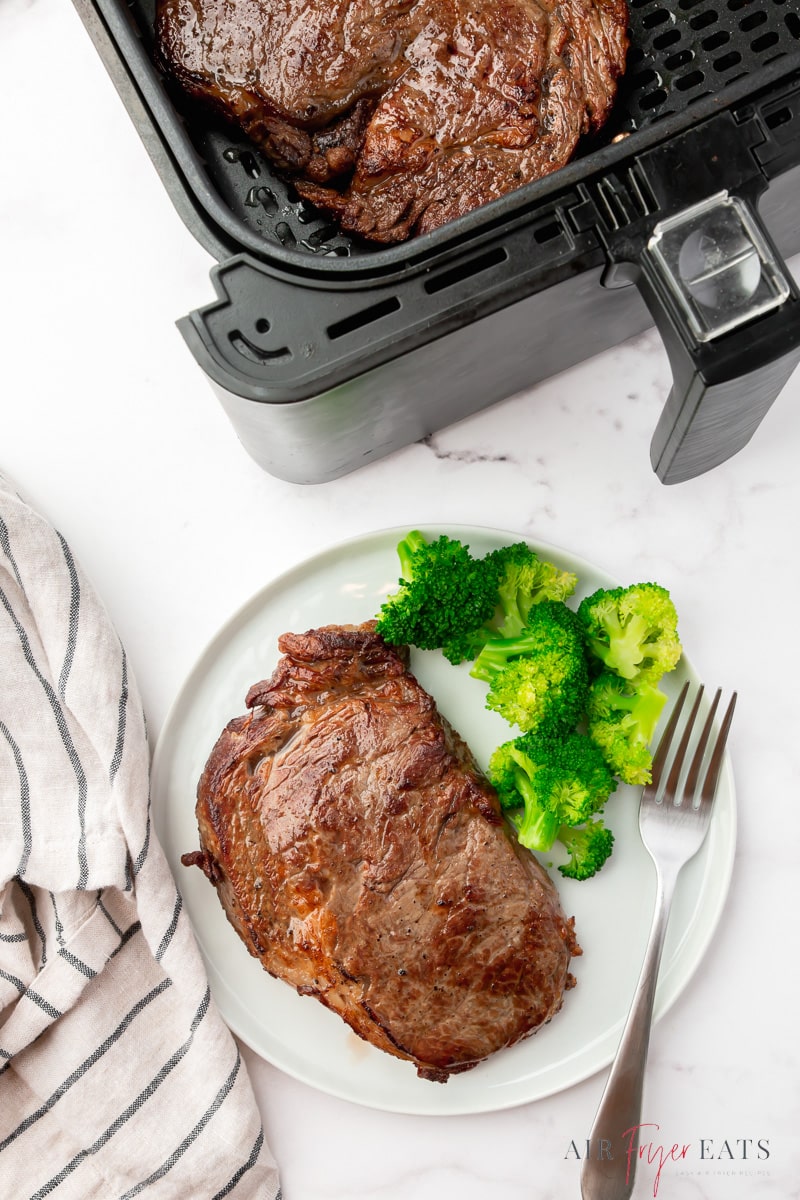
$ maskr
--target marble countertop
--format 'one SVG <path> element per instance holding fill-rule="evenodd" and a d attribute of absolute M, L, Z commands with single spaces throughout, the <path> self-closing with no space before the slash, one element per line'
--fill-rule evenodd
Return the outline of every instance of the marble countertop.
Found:
<path fill-rule="evenodd" d="M 655 578 L 670 588 L 681 614 L 683 641 L 703 679 L 741 693 L 731 748 L 738 801 L 738 847 L 728 901 L 702 966 L 653 1034 L 644 1113 L 655 1146 L 688 1145 L 683 1160 L 642 1164 L 635 1194 L 671 1200 L 732 1200 L 797 1195 L 796 1117 L 799 1062 L 795 1023 L 798 970 L 782 921 L 800 901 L 796 791 L 800 763 L 793 692 L 800 651 L 790 628 L 800 565 L 794 541 L 800 508 L 800 373 L 795 374 L 745 450 L 709 474 L 673 488 L 660 485 L 649 465 L 648 444 L 671 382 L 665 352 L 652 331 L 358 472 L 330 483 L 302 487 L 269 477 L 245 455 L 225 414 L 175 328 L 175 319 L 212 299 L 208 257 L 178 218 L 81 24 L 67 0 L 4 0 L 0 10 L 0 72 L 5 94 L 0 230 L 3 269 L 0 467 L 64 532 L 110 610 L 139 681 L 154 743 L 181 683 L 210 637 L 242 603 L 279 572 L 333 543 L 384 527 L 444 523 L 489 525 L 567 548 L 621 579 Z M 580 1166 L 605 1071 L 547 1099 L 489 1114 L 437 1118 L 387 1113 L 336 1099 L 301 1083 L 244 1049 L 268 1137 L 281 1168 L 285 1200 L 529 1200 L 578 1196 Z"/>

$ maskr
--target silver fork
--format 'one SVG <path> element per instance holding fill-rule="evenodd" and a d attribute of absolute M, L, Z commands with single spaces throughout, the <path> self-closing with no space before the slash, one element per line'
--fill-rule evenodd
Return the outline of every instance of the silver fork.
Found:
<path fill-rule="evenodd" d="M 701 684 L 667 774 L 668 758 L 689 687 L 687 682 L 680 693 L 653 758 L 652 781 L 643 788 L 639 813 L 639 826 L 642 840 L 656 867 L 657 889 L 653 921 L 637 987 L 592 1129 L 590 1147 L 600 1146 L 601 1154 L 586 1155 L 580 1184 L 583 1200 L 627 1200 L 633 1189 L 638 1150 L 644 1079 L 658 972 L 675 885 L 682 867 L 699 852 L 707 832 L 736 699 L 734 691 L 712 746 L 708 747 L 721 694 L 717 691 L 689 762 L 690 746 L 704 690 Z M 613 1150 L 622 1144 L 623 1152 Z"/>

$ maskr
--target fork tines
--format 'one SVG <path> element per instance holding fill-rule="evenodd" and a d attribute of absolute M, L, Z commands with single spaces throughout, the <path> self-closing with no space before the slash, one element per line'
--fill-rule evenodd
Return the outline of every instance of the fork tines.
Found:
<path fill-rule="evenodd" d="M 675 803 L 678 796 L 686 797 L 691 803 L 699 791 L 700 804 L 708 803 L 713 797 L 721 770 L 725 746 L 738 694 L 734 691 L 723 716 L 703 774 L 704 762 L 722 692 L 718 689 L 710 705 L 705 721 L 697 739 L 682 787 L 679 791 L 680 776 L 688 760 L 691 741 L 704 693 L 704 687 L 700 683 L 690 713 L 685 723 L 679 744 L 674 754 L 669 772 L 663 785 L 664 797 Z M 681 690 L 653 758 L 652 781 L 644 790 L 651 795 L 660 788 L 666 768 L 672 743 L 690 687 L 687 681 Z"/>

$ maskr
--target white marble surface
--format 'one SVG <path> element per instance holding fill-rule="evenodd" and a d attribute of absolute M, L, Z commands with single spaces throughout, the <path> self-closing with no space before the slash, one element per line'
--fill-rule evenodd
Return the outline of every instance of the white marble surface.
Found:
<path fill-rule="evenodd" d="M 0 336 L 2 340 L 0 466 L 63 530 L 109 607 L 140 682 L 154 741 L 181 682 L 208 638 L 236 607 L 279 571 L 333 542 L 380 527 L 442 521 L 499 526 L 567 547 L 622 578 L 654 577 L 670 587 L 681 613 L 683 641 L 705 679 L 741 691 L 732 745 L 739 803 L 739 844 L 729 902 L 703 967 L 654 1033 L 644 1119 L 659 1126 L 654 1142 L 689 1144 L 686 1161 L 664 1165 L 657 1192 L 665 1200 L 734 1200 L 797 1195 L 798 976 L 794 916 L 798 904 L 797 705 L 800 647 L 795 631 L 800 503 L 800 374 L 795 375 L 745 451 L 707 476 L 665 489 L 650 471 L 647 446 L 670 380 L 658 337 L 650 333 L 345 479 L 308 488 L 276 481 L 251 463 L 173 324 L 176 318 L 212 298 L 208 257 L 182 225 L 68 0 L 1 0 L 0 59 L 2 143 Z M 435 1118 L 391 1115 L 338 1101 L 293 1080 L 248 1051 L 246 1057 L 288 1200 L 521 1200 L 579 1196 L 579 1165 L 570 1146 L 583 1146 L 603 1084 L 603 1073 L 549 1099 L 492 1115 Z M 655 1166 L 640 1169 L 636 1195 L 654 1195 Z M 770 1157 L 758 1159 L 757 1140 L 765 1142 Z"/>

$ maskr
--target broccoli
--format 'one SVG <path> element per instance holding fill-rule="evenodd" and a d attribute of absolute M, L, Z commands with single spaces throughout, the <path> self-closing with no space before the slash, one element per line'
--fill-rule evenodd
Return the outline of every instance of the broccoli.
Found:
<path fill-rule="evenodd" d="M 496 573 L 497 583 L 496 606 L 490 618 L 479 627 L 467 630 L 443 646 L 444 655 L 453 663 L 475 659 L 487 642 L 496 638 L 510 638 L 519 636 L 525 628 L 532 606 L 545 601 L 563 601 L 573 593 L 578 577 L 543 560 L 524 542 L 517 542 L 489 553 L 484 560 L 488 571 Z"/>
<path fill-rule="evenodd" d="M 489 684 L 485 704 L 523 732 L 496 749 L 489 762 L 489 774 L 520 843 L 533 851 L 547 853 L 559 841 L 569 857 L 558 869 L 567 877 L 582 881 L 597 873 L 612 852 L 614 837 L 601 818 L 606 802 L 619 781 L 635 785 L 649 782 L 652 772 L 651 744 L 666 698 L 657 683 L 678 664 L 681 653 L 676 609 L 666 588 L 652 582 L 595 591 L 574 610 L 565 603 L 576 587 L 576 576 L 540 559 L 523 541 L 475 557 L 464 542 L 442 535 L 431 541 L 414 529 L 396 546 L 402 572 L 397 591 L 386 598 L 375 621 L 378 632 L 391 644 L 441 650 L 452 663 L 473 660 L 470 675 Z"/>
<path fill-rule="evenodd" d="M 561 737 L 548 737 L 532 734 L 523 734 L 497 748 L 490 759 L 489 776 L 497 791 L 502 806 L 517 830 L 518 840 L 529 849 L 544 852 L 548 851 L 557 839 L 562 840 L 565 829 L 579 826 L 603 809 L 606 801 L 616 786 L 616 781 L 597 746 L 584 733 L 573 732 Z"/>
<path fill-rule="evenodd" d="M 588 649 L 603 665 L 625 679 L 656 683 L 662 675 L 675 667 L 681 655 L 681 646 L 678 635 L 676 610 L 667 590 L 656 583 L 640 583 L 625 588 L 599 589 L 582 601 L 577 611 L 584 628 Z"/>
<path fill-rule="evenodd" d="M 657 685 L 646 680 L 635 683 L 622 679 L 611 671 L 604 671 L 590 685 L 587 712 L 588 734 L 601 750 L 609 766 L 623 782 L 631 784 L 645 784 L 651 780 L 652 756 L 649 747 L 667 696 Z"/>
<path fill-rule="evenodd" d="M 542 560 L 525 542 L 519 542 L 490 553 L 487 557 L 494 562 L 499 571 L 498 600 L 499 608 L 492 621 L 493 632 L 504 638 L 517 637 L 526 626 L 532 606 L 543 601 L 565 601 L 575 590 L 577 576 Z"/>
<path fill-rule="evenodd" d="M 578 827 L 564 826 L 559 833 L 559 838 L 571 857 L 558 868 L 562 875 L 580 881 L 590 878 L 600 870 L 612 852 L 614 843 L 613 833 L 605 827 L 602 819 L 597 818 Z"/>
<path fill-rule="evenodd" d="M 485 623 L 475 629 L 465 630 L 449 639 L 442 645 L 442 653 L 453 665 L 457 665 L 466 660 L 474 660 L 489 638 L 494 636 L 490 626 Z"/>
<path fill-rule="evenodd" d="M 431 543 L 416 529 L 402 539 L 397 548 L 402 574 L 398 591 L 389 596 L 381 607 L 376 624 L 377 630 L 386 641 L 395 645 L 413 645 L 423 649 L 436 649 L 478 627 L 491 617 L 496 607 L 499 568 L 493 563 L 473 557 L 467 545 L 443 535 Z"/>
<path fill-rule="evenodd" d="M 538 787 L 536 778 L 542 768 L 525 751 L 523 735 L 517 739 L 503 744 L 494 751 L 489 764 L 489 776 L 497 791 L 501 806 L 506 811 L 517 832 L 518 840 L 531 850 L 548 851 L 555 841 L 562 823 L 557 809 L 550 806 L 551 793 Z"/>
<path fill-rule="evenodd" d="M 376 629 L 390 644 L 413 645 L 423 649 L 441 649 L 452 664 L 474 659 L 490 638 L 516 636 L 522 631 L 531 606 L 545 599 L 562 600 L 573 592 L 577 577 L 541 560 L 524 542 L 514 543 L 476 559 L 465 544 L 443 535 L 430 543 L 420 531 L 412 530 L 396 546 L 402 572 L 398 590 L 386 599 L 378 615 Z"/>
<path fill-rule="evenodd" d="M 556 601 L 541 601 L 530 609 L 529 623 L 516 638 L 490 638 L 477 656 L 469 674 L 490 684 L 485 705 L 525 732 L 556 733 L 574 728 L 585 711 L 588 696 L 589 674 L 584 644 L 576 614 L 563 603 Z"/>

